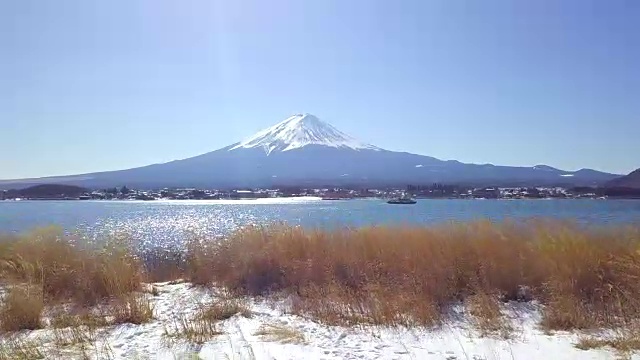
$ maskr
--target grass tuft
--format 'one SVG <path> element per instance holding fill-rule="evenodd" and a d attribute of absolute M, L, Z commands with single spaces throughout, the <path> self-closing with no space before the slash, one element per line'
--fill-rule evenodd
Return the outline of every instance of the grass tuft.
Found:
<path fill-rule="evenodd" d="M 171 329 L 165 328 L 164 334 L 165 338 L 170 343 L 174 340 L 178 339 L 185 340 L 190 343 L 202 344 L 224 333 L 217 327 L 216 322 L 207 318 L 197 317 L 191 318 L 183 315 L 178 317 Z"/>
<path fill-rule="evenodd" d="M 617 351 L 621 358 L 630 358 L 632 353 L 640 349 L 640 333 L 636 330 L 624 329 L 626 330 L 618 330 L 615 334 L 608 336 L 581 336 L 575 346 L 577 348 L 583 350 L 598 349 L 608 347 Z"/>
<path fill-rule="evenodd" d="M 236 299 L 222 299 L 200 308 L 196 317 L 205 318 L 213 322 L 217 322 L 226 320 L 236 315 L 240 315 L 249 318 L 253 315 L 247 306 L 242 300 Z"/>
<path fill-rule="evenodd" d="M 280 324 L 268 324 L 263 326 L 254 334 L 261 337 L 267 341 L 273 341 L 282 343 L 287 344 L 306 344 L 307 342 L 305 337 L 303 333 L 297 329 L 286 325 Z"/>
<path fill-rule="evenodd" d="M 238 315 L 246 317 L 251 317 L 251 312 L 243 301 L 231 298 L 223 298 L 211 303 L 199 305 L 193 317 L 188 317 L 184 315 L 179 316 L 172 329 L 165 329 L 165 338 L 171 342 L 171 340 L 182 339 L 192 343 L 201 344 L 223 333 L 219 328 L 218 324 L 234 316 Z"/>
<path fill-rule="evenodd" d="M 110 306 L 110 311 L 113 318 L 112 324 L 118 324 L 129 323 L 137 325 L 143 324 L 149 322 L 153 319 L 153 306 L 146 294 L 136 293 L 132 293 L 115 300 Z"/>

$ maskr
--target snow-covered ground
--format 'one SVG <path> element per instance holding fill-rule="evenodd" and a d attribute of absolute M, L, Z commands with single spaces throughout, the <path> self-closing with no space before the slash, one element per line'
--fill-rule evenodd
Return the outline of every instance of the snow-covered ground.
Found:
<path fill-rule="evenodd" d="M 200 305 L 215 301 L 216 295 L 185 283 L 162 283 L 154 285 L 157 290 L 157 296 L 151 296 L 155 319 L 149 323 L 141 325 L 127 324 L 109 327 L 102 330 L 92 350 L 84 352 L 92 359 L 276 359 L 449 359 L 615 359 L 618 355 L 612 350 L 605 349 L 582 351 L 574 346 L 578 339 L 578 335 L 565 333 L 546 334 L 537 328 L 539 314 L 534 306 L 519 304 L 517 310 L 520 315 L 514 322 L 514 329 L 511 340 L 489 337 L 480 337 L 468 322 L 461 319 L 438 330 L 416 329 L 364 328 L 359 329 L 327 326 L 287 313 L 272 303 L 248 301 L 253 316 L 248 318 L 239 314 L 220 323 L 221 334 L 202 344 L 188 344 L 181 340 L 172 340 L 165 334 L 171 334 L 177 321 L 182 317 L 193 315 Z M 42 349 L 51 360 L 60 358 L 60 353 L 46 352 L 53 348 L 51 330 L 44 329 L 25 333 L 24 338 L 43 345 Z M 259 334 L 264 328 L 284 330 L 286 336 L 266 336 Z M 65 353 L 63 358 L 72 358 L 72 353 Z"/>

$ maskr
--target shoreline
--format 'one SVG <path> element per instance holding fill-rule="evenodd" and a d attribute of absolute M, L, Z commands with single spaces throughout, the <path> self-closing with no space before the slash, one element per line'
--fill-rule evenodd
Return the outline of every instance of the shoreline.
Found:
<path fill-rule="evenodd" d="M 159 199 L 149 200 L 127 199 L 89 199 L 87 200 L 75 199 L 8 199 L 0 200 L 0 203 L 5 202 L 84 202 L 141 203 L 209 203 L 213 204 L 222 203 L 276 203 L 284 201 L 295 202 L 294 200 L 301 200 L 298 202 L 313 202 L 317 201 L 330 202 L 361 201 L 385 201 L 389 198 L 366 197 L 360 198 L 328 199 L 323 199 L 322 197 L 308 196 L 302 196 L 298 197 L 249 198 L 231 199 Z M 458 200 L 471 201 L 477 200 L 488 201 L 569 201 L 596 200 L 601 201 L 636 200 L 640 200 L 640 197 L 609 197 L 605 198 L 591 197 L 559 198 L 560 197 L 537 198 L 470 198 L 458 197 L 446 198 L 434 197 L 430 198 L 420 197 L 416 197 L 417 201 L 434 201 Z"/>

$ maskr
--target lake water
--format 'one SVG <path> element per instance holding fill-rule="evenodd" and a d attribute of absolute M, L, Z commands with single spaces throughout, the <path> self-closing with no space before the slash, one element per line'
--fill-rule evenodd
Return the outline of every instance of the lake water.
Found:
<path fill-rule="evenodd" d="M 390 205 L 379 199 L 339 201 L 327 201 L 300 198 L 296 199 L 272 199 L 235 201 L 0 201 L 0 232 L 21 232 L 40 226 L 57 225 L 69 232 L 80 232 L 90 237 L 97 238 L 116 232 L 127 233 L 147 246 L 164 246 L 177 243 L 191 235 L 222 235 L 240 226 L 251 224 L 265 224 L 280 221 L 312 228 L 330 228 L 350 226 L 402 224 L 416 224 L 421 225 L 480 219 L 500 220 L 505 219 L 526 219 L 536 217 L 573 220 L 589 225 L 612 224 L 640 224 L 640 201 L 628 200 L 419 200 L 417 205 Z"/>

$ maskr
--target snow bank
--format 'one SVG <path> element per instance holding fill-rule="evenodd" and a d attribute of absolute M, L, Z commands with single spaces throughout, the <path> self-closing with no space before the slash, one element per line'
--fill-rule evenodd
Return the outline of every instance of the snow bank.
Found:
<path fill-rule="evenodd" d="M 87 352 L 89 357 L 95 359 L 259 359 L 306 359 L 474 359 L 604 359 L 615 358 L 616 354 L 608 350 L 579 350 L 573 346 L 578 339 L 577 335 L 565 333 L 547 335 L 537 328 L 539 314 L 535 306 L 527 305 L 512 309 L 520 315 L 514 321 L 513 339 L 508 340 L 478 336 L 468 321 L 460 319 L 438 330 L 417 329 L 359 328 L 329 327 L 282 311 L 280 307 L 263 302 L 249 302 L 253 316 L 249 318 L 237 315 L 221 323 L 222 334 L 203 344 L 188 344 L 182 341 L 168 342 L 166 333 L 181 316 L 193 314 L 200 304 L 205 304 L 215 300 L 216 296 L 212 292 L 192 287 L 188 284 L 154 283 L 157 295 L 150 298 L 154 306 L 155 319 L 151 323 L 140 325 L 125 324 L 106 328 L 101 332 L 94 350 Z M 25 338 L 41 344 L 47 358 L 56 359 L 61 355 L 50 350 L 54 348 L 51 330 L 38 330 L 21 334 Z M 260 331 L 266 328 L 285 329 L 292 339 L 264 336 Z M 66 353 L 63 358 L 73 358 L 71 353 Z"/>

